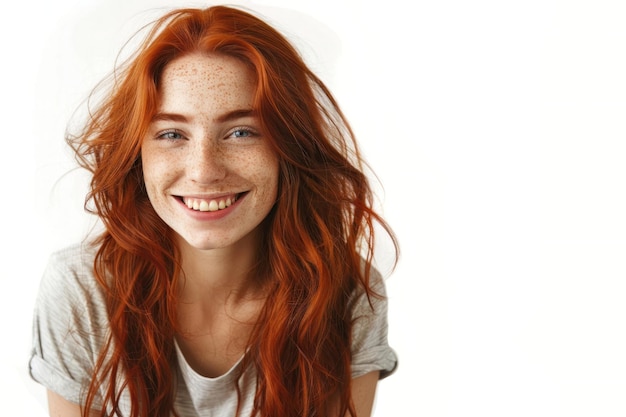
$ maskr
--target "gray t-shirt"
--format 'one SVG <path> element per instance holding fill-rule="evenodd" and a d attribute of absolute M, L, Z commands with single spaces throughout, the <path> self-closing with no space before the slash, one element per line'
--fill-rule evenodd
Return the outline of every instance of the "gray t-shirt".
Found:
<path fill-rule="evenodd" d="M 93 275 L 95 249 L 87 245 L 74 245 L 52 255 L 42 279 L 34 313 L 32 355 L 30 361 L 30 374 L 33 379 L 71 402 L 81 404 L 100 351 L 107 336 L 108 324 L 103 291 L 96 282 Z M 178 363 L 176 387 L 175 409 L 181 417 L 210 416 L 233 416 L 237 407 L 237 393 L 233 385 L 243 366 L 241 360 L 223 375 L 215 378 L 207 378 L 197 373 L 189 366 L 180 350 L 176 345 Z M 353 327 L 352 362 L 352 376 L 357 377 L 372 371 L 381 371 L 381 379 L 390 374 L 396 368 L 397 358 L 387 341 L 387 304 L 385 299 L 373 299 L 373 311 L 364 295 L 360 296 L 353 313 L 357 319 Z M 256 373 L 253 367 L 248 367 L 238 382 L 242 393 L 241 416 L 250 416 L 256 388 Z M 374 289 L 384 294 L 384 282 L 376 273 Z M 129 409 L 128 398 L 123 396 L 122 410 L 127 413 Z"/>

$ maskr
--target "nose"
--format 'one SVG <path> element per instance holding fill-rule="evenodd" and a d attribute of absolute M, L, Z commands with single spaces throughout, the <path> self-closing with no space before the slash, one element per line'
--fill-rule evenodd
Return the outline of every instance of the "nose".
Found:
<path fill-rule="evenodd" d="M 191 180 L 200 184 L 210 184 L 224 179 L 226 173 L 224 153 L 220 146 L 213 141 L 209 140 L 202 140 L 189 148 L 189 154 L 187 160 L 187 171 Z"/>

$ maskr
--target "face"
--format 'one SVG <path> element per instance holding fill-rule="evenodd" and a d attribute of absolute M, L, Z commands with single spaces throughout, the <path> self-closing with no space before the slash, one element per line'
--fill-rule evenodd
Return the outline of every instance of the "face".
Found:
<path fill-rule="evenodd" d="M 240 61 L 231 57 L 216 54 L 206 55 L 195 54 L 181 57 L 169 63 L 165 68 L 160 81 L 160 105 L 142 145 L 141 153 L 144 179 L 149 199 L 156 212 L 176 234 L 180 244 L 203 250 L 232 248 L 253 238 L 260 224 L 276 202 L 278 178 L 278 159 L 260 130 L 259 121 L 253 110 L 253 99 L 256 88 L 253 73 Z"/>

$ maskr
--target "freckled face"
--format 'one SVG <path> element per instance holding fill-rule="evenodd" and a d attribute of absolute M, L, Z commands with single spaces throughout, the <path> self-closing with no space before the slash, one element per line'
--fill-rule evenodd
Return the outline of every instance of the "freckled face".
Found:
<path fill-rule="evenodd" d="M 141 153 L 145 185 L 150 202 L 157 213 L 176 233 L 180 244 L 203 250 L 236 247 L 253 239 L 260 223 L 266 217 L 276 201 L 278 177 L 278 159 L 260 130 L 259 121 L 253 109 L 253 100 L 256 86 L 253 74 L 242 62 L 234 58 L 217 54 L 193 54 L 181 57 L 169 63 L 165 68 L 160 81 L 160 105 L 142 145 Z"/>

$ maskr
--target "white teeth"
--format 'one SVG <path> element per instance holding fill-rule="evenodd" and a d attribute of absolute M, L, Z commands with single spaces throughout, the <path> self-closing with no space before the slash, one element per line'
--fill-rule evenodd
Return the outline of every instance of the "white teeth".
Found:
<path fill-rule="evenodd" d="M 190 198 L 183 197 L 183 201 L 189 209 L 205 212 L 209 211 L 212 212 L 225 209 L 234 203 L 238 198 L 229 198 L 217 200 L 209 200 Z"/>

